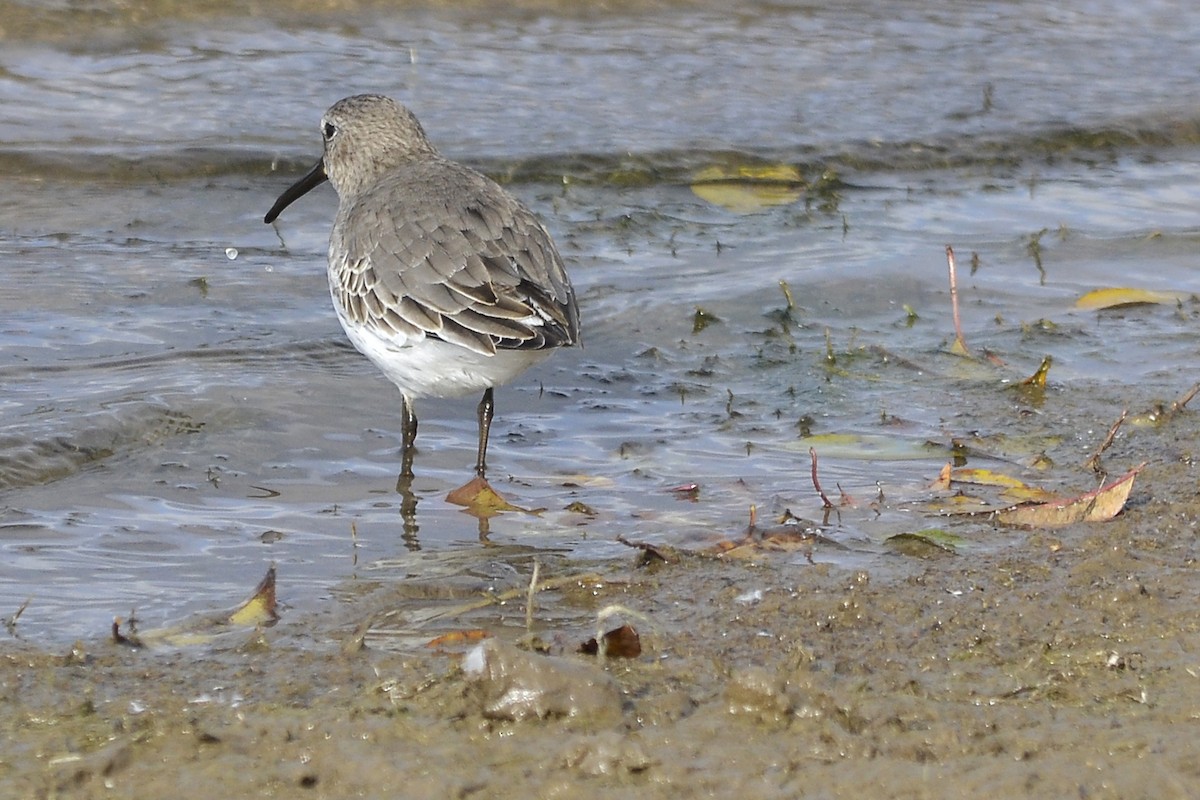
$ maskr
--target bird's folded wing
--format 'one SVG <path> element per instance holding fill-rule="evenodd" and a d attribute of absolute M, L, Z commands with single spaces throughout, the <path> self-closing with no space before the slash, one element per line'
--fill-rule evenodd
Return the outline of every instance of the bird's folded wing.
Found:
<path fill-rule="evenodd" d="M 545 348 L 573 344 L 578 337 L 578 316 L 574 295 L 550 236 L 531 213 L 496 186 L 500 198 L 487 191 L 460 206 L 405 208 L 406 204 L 387 206 L 388 218 L 353 219 L 338 229 L 358 232 L 356 236 L 335 238 L 330 242 L 334 295 L 351 321 L 388 330 L 407 343 L 430 335 L 487 355 L 499 349 Z M 367 203 L 350 210 L 350 217 L 368 215 Z"/>

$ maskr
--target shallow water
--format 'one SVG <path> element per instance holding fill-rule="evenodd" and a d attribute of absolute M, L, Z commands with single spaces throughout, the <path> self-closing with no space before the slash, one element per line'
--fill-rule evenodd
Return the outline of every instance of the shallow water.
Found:
<path fill-rule="evenodd" d="M 1042 480 L 1090 489 L 1077 469 L 1122 408 L 1176 398 L 1194 381 L 1195 304 L 1100 313 L 1072 311 L 1075 297 L 1101 285 L 1196 291 L 1199 10 L 1168 4 L 1075 3 L 1051 10 L 1035 3 L 752 3 L 736 13 L 703 4 L 668 4 L 575 14 L 549 5 L 513 9 L 284 4 L 240 18 L 218 3 L 109 11 L 45 3 L 3 4 L 0 98 L 14 112 L 0 119 L 0 271 L 0 616 L 33 599 L 19 622 L 25 636 L 55 639 L 96 634 L 133 608 L 146 625 L 236 601 L 274 561 L 286 605 L 312 608 L 362 576 L 397 577 L 432 569 L 428 555 L 479 547 L 480 522 L 441 500 L 474 463 L 474 398 L 422 405 L 415 510 L 406 521 L 396 491 L 400 397 L 344 340 L 328 302 L 323 254 L 336 199 L 327 187 L 293 205 L 275 228 L 260 222 L 276 195 L 318 156 L 320 111 L 344 94 L 381 90 L 410 104 L 442 151 L 502 179 L 543 217 L 566 257 L 583 309 L 585 348 L 561 353 L 498 392 L 490 461 L 493 481 L 521 506 L 546 510 L 490 519 L 489 539 L 604 558 L 626 553 L 616 536 L 698 546 L 741 534 L 750 508 L 820 518 L 803 433 L 882 435 L 886 453 L 857 444 L 822 456 L 821 477 L 865 501 L 885 491 L 883 513 L 849 510 L 824 530 L 848 549 L 816 552 L 816 559 L 889 568 L 879 545 L 888 534 L 942 523 L 906 506 L 938 472 L 951 439 L 1020 434 L 1038 444 L 993 447 L 991 463 L 1021 471 L 1044 448 L 1062 468 Z M 813 187 L 788 203 L 738 213 L 700 199 L 689 183 L 706 166 L 792 164 Z M 966 338 L 1009 364 L 987 369 L 946 354 L 952 334 L 943 247 L 957 248 Z M 1045 354 L 1055 358 L 1046 399 L 1030 403 L 1002 387 L 1033 372 Z M 97 32 L 83 45 L 63 31 L 86 23 Z M 692 481 L 701 487 L 696 503 L 669 491 Z M 716 319 L 699 330 L 697 308 Z"/>

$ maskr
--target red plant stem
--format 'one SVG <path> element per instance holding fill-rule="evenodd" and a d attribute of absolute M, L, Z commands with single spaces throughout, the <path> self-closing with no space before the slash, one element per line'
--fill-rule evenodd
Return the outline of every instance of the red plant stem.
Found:
<path fill-rule="evenodd" d="M 815 449 L 810 447 L 811 469 L 811 475 L 813 484 L 815 489 L 821 498 L 824 506 L 826 509 L 835 507 L 823 491 L 818 480 L 817 469 L 817 455 Z"/>

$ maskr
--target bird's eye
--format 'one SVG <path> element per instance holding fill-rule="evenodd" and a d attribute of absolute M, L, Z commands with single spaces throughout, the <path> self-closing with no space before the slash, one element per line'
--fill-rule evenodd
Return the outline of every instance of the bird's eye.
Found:
<path fill-rule="evenodd" d="M 328 121 L 322 124 L 322 130 L 323 136 L 326 141 L 331 140 L 336 134 L 338 130 L 336 126 Z"/>

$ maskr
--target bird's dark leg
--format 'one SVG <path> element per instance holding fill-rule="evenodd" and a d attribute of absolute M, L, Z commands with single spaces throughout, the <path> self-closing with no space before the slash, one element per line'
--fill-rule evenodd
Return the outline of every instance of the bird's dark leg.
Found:
<path fill-rule="evenodd" d="M 477 461 L 475 470 L 478 477 L 486 477 L 486 453 L 491 424 L 494 410 L 493 388 L 489 387 L 484 392 L 477 409 L 479 436 Z"/>
<path fill-rule="evenodd" d="M 418 421 L 411 401 L 406 398 L 402 402 L 402 436 L 403 444 L 401 478 L 407 478 L 410 482 L 413 475 L 413 462 L 415 454 L 415 441 L 417 433 Z"/>
<path fill-rule="evenodd" d="M 400 510 L 403 527 L 402 537 L 410 550 L 419 550 L 420 546 L 417 536 L 418 526 L 416 518 L 417 498 L 412 489 L 414 475 L 412 470 L 415 453 L 415 441 L 417 429 L 417 419 L 411 402 L 402 398 L 402 463 L 401 472 L 397 480 L 396 490 L 401 496 L 401 505 Z"/>

